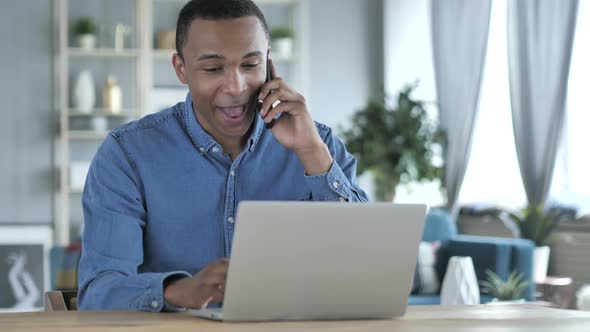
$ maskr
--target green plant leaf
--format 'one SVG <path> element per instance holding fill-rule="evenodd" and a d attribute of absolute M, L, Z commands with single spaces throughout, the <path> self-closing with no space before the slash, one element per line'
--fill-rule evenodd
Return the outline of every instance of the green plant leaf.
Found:
<path fill-rule="evenodd" d="M 95 34 L 97 31 L 97 27 L 93 19 L 92 18 L 87 16 L 88 17 L 83 17 L 77 20 L 73 26 L 72 28 L 72 32 L 76 35 L 89 34 Z"/>
<path fill-rule="evenodd" d="M 524 280 L 524 275 L 513 270 L 509 275 L 506 281 L 501 278 L 494 272 L 490 270 L 486 270 L 487 279 L 483 281 L 480 281 L 480 284 L 484 291 L 485 291 L 499 300 L 505 301 L 506 300 L 516 300 L 521 298 L 524 290 L 529 284 L 528 280 Z"/>
<path fill-rule="evenodd" d="M 271 39 L 290 38 L 294 38 L 294 33 L 292 29 L 286 26 L 279 26 L 272 28 L 270 32 L 270 37 Z"/>
<path fill-rule="evenodd" d="M 436 122 L 429 118 L 427 110 L 427 103 L 413 98 L 412 93 L 417 86 L 417 82 L 406 86 L 400 91 L 395 100 L 395 105 L 390 106 L 389 98 L 382 92 L 378 93 L 376 97 L 370 98 L 364 108 L 359 110 L 352 115 L 350 128 L 340 128 L 341 136 L 346 144 L 348 151 L 355 155 L 358 161 L 357 173 L 360 174 L 368 170 L 375 176 L 375 186 L 380 200 L 395 190 L 394 186 L 398 184 L 403 185 L 413 182 L 438 180 L 443 184 L 444 162 L 434 163 L 435 159 L 444 160 L 444 148 L 446 144 L 446 135 Z"/>

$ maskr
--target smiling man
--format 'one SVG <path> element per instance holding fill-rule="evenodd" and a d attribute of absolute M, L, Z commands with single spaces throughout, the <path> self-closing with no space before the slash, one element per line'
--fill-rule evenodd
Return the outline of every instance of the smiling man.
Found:
<path fill-rule="evenodd" d="M 186 100 L 171 108 L 126 125 L 112 132 L 99 149 L 89 171 L 83 197 L 85 224 L 83 236 L 83 251 L 79 266 L 79 306 L 81 310 L 110 309 L 160 311 L 178 308 L 200 308 L 222 302 L 235 222 L 234 217 L 239 201 L 246 200 L 366 201 L 366 196 L 355 182 L 356 161 L 329 128 L 312 120 L 304 98 L 278 77 L 270 56 L 268 26 L 258 7 L 250 0 L 192 0 L 181 10 L 177 25 L 177 52 L 172 61 L 179 80 L 190 87 Z M 266 80 L 268 69 L 273 79 Z"/>

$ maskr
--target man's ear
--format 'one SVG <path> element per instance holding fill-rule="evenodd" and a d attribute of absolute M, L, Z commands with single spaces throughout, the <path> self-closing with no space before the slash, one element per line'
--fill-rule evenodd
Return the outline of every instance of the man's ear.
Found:
<path fill-rule="evenodd" d="M 177 76 L 182 83 L 184 84 L 188 84 L 188 82 L 186 74 L 186 69 L 184 63 L 184 62 L 178 54 L 179 53 L 175 53 L 173 56 L 172 61 L 173 66 Z"/>

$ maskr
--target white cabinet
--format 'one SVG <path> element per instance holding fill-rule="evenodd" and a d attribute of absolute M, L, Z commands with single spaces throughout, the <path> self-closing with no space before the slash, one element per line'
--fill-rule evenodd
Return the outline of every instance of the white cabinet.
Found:
<path fill-rule="evenodd" d="M 55 29 L 54 47 L 55 53 L 54 69 L 55 77 L 54 87 L 57 124 L 54 148 L 56 172 L 54 227 L 55 240 L 59 244 L 67 244 L 71 238 L 76 237 L 82 223 L 81 195 L 84 172 L 98 147 L 109 131 L 121 125 L 184 99 L 178 99 L 188 90 L 177 81 L 170 61 L 175 50 L 155 49 L 156 34 L 163 30 L 174 30 L 178 13 L 186 1 L 176 0 L 53 0 Z M 308 88 L 308 0 L 255 0 L 263 11 L 271 28 L 278 26 L 289 26 L 295 33 L 294 53 L 289 56 L 272 57 L 281 75 L 302 94 L 306 95 Z M 77 73 L 85 69 L 93 75 L 96 105 L 88 112 L 73 108 L 72 97 L 73 86 Z M 81 17 L 91 17 L 99 27 L 95 49 L 79 48 L 71 28 Z M 102 104 L 101 92 L 108 76 L 116 76 L 123 93 L 121 113 L 111 114 Z"/>

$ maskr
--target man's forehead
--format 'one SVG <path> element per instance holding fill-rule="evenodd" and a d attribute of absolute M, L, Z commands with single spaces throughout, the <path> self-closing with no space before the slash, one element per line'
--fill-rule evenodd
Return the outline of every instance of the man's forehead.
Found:
<path fill-rule="evenodd" d="M 247 52 L 263 47 L 268 42 L 262 25 L 257 17 L 253 16 L 234 18 L 218 20 L 211 20 L 198 18 L 192 21 L 189 31 L 186 45 L 195 50 L 208 49 L 224 49 L 228 50 L 232 49 L 237 50 L 248 48 Z"/>

